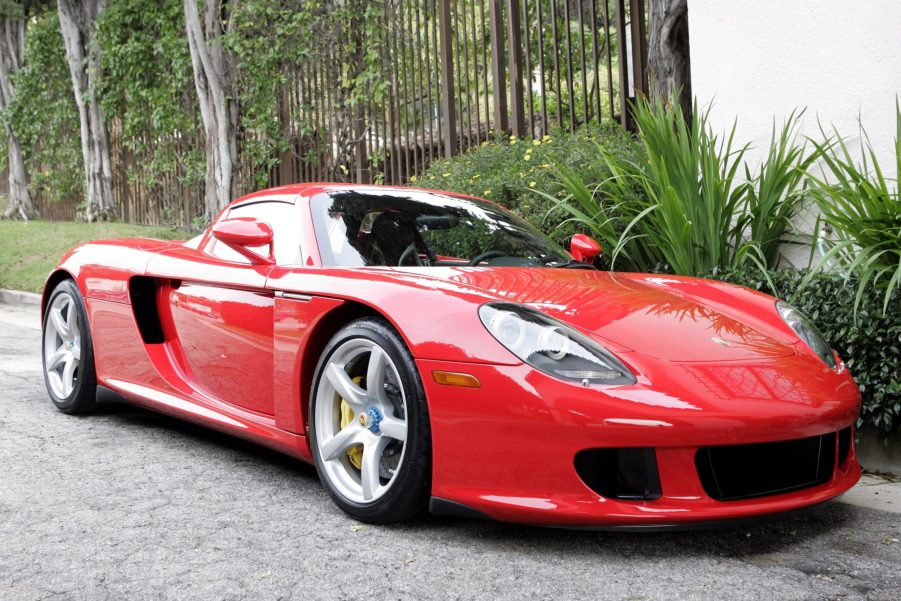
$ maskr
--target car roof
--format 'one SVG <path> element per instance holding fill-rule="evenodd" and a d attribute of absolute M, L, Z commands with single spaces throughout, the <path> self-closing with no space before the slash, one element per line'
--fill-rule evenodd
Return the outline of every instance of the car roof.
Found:
<path fill-rule="evenodd" d="M 411 192 L 437 193 L 455 197 L 475 199 L 484 201 L 484 199 L 460 193 L 446 191 L 403 186 L 326 182 L 311 182 L 309 183 L 299 183 L 265 189 L 248 194 L 237 199 L 230 203 L 229 208 L 263 197 L 270 198 L 275 196 L 285 200 L 289 199 L 307 201 L 321 192 L 332 192 L 355 191 L 364 192 L 368 191 L 384 193 L 394 191 L 405 194 Z"/>

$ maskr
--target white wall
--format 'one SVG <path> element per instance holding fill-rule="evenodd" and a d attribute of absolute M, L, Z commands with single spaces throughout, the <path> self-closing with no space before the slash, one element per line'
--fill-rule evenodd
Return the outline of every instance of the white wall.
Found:
<path fill-rule="evenodd" d="M 901 95 L 901 0 L 732 0 L 688 0 L 692 91 L 701 106 L 712 103 L 712 126 L 719 131 L 727 129 L 738 118 L 737 139 L 754 145 L 747 158 L 756 165 L 768 146 L 774 117 L 778 125 L 796 108 L 806 108 L 802 133 L 819 137 L 817 119 L 830 131 L 833 126 L 854 145 L 859 141 L 858 116 L 862 122 L 876 150 L 886 176 L 896 177 L 894 152 L 896 95 Z M 806 254 L 790 253 L 792 263 L 806 262 Z"/>

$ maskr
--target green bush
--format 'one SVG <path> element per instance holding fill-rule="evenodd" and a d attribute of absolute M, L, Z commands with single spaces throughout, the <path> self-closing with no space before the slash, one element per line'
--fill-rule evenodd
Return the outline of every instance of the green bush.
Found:
<path fill-rule="evenodd" d="M 774 266 L 778 259 L 778 246 L 804 196 L 804 172 L 816 156 L 796 141 L 798 115 L 793 113 L 780 130 L 773 129 L 769 153 L 754 177 L 742 159 L 747 148 L 734 142 L 735 126 L 720 139 L 708 123 L 709 109 L 702 111 L 696 106 L 688 123 L 677 102 L 667 109 L 660 100 L 639 100 L 633 107 L 639 133 L 630 151 L 614 154 L 601 147 L 597 150 L 611 176 L 598 179 L 562 161 L 557 166 L 569 194 L 556 203 L 559 212 L 599 239 L 610 251 L 610 260 L 617 269 L 644 271 L 666 271 L 688 276 L 743 264 L 749 260 L 761 268 Z"/>
<path fill-rule="evenodd" d="M 836 133 L 835 142 L 817 144 L 828 176 L 822 179 L 813 177 L 814 185 L 813 190 L 824 219 L 833 228 L 837 241 L 826 241 L 830 248 L 820 261 L 817 267 L 835 258 L 846 271 L 857 275 L 860 298 L 874 285 L 884 290 L 882 309 L 887 312 L 894 290 L 901 288 L 901 199 L 897 182 L 886 178 L 867 135 L 863 130 L 860 161 L 855 161 L 844 140 Z M 901 175 L 901 110 L 896 101 L 895 167 Z"/>
<path fill-rule="evenodd" d="M 591 181 L 602 181 L 611 175 L 599 152 L 600 147 L 615 155 L 628 155 L 633 151 L 629 136 L 616 124 L 584 125 L 575 133 L 556 130 L 538 140 L 497 137 L 459 156 L 434 161 L 421 178 L 411 178 L 411 184 L 428 188 L 439 189 L 479 196 L 503 205 L 548 232 L 555 231 L 553 238 L 562 242 L 576 230 L 573 226 L 556 230 L 566 216 L 556 213 L 547 215 L 556 203 L 532 192 L 542 192 L 553 198 L 561 198 L 566 195 L 555 165 L 566 164 Z"/>
<path fill-rule="evenodd" d="M 807 272 L 796 270 L 773 271 L 768 274 L 774 288 L 770 287 L 761 270 L 747 268 L 716 273 L 707 277 L 727 281 L 765 292 L 786 300 L 810 317 L 846 363 L 859 386 L 863 399 L 861 421 L 875 426 L 883 437 L 898 433 L 901 426 L 901 291 L 894 291 L 886 313 L 882 312 L 884 290 L 870 286 L 864 287 L 856 321 L 854 315 L 854 305 L 858 288 L 857 282 L 832 273 L 815 273 L 805 287 L 800 286 Z"/>
<path fill-rule="evenodd" d="M 83 194 L 84 176 L 78 116 L 57 13 L 55 10 L 41 13 L 31 18 L 26 39 L 24 66 L 14 75 L 15 91 L 8 108 L 8 118 L 21 143 L 28 173 L 30 177 L 29 190 L 34 197 L 45 195 L 54 201 L 66 198 L 79 197 Z"/>

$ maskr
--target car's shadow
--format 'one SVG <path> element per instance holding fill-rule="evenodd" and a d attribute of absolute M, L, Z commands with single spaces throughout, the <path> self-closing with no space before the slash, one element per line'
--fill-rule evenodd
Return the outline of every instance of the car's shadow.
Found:
<path fill-rule="evenodd" d="M 123 422 L 123 427 L 134 427 L 151 428 L 169 431 L 200 442 L 215 446 L 219 449 L 240 454 L 276 468 L 285 470 L 296 476 L 309 479 L 313 482 L 319 483 L 315 468 L 309 464 L 279 452 L 248 441 L 173 417 L 151 411 L 128 403 L 110 392 L 106 392 L 97 398 L 101 401 L 98 410 L 93 415 L 111 417 Z"/>
<path fill-rule="evenodd" d="M 853 509 L 841 504 L 832 504 L 802 516 L 768 522 L 741 528 L 714 528 L 694 530 L 632 532 L 611 530 L 583 530 L 550 528 L 437 516 L 429 516 L 412 523 L 392 526 L 401 529 L 429 528 L 472 538 L 480 544 L 508 548 L 513 544 L 527 548 L 539 546 L 549 553 L 559 552 L 563 554 L 582 553 L 613 555 L 626 559 L 637 557 L 648 559 L 673 557 L 675 552 L 682 558 L 715 556 L 737 558 L 781 552 L 839 530 L 852 519 Z"/>
<path fill-rule="evenodd" d="M 623 558 L 639 557 L 649 559 L 672 557 L 676 550 L 681 557 L 708 557 L 715 556 L 737 558 L 782 552 L 813 539 L 821 538 L 841 529 L 854 519 L 855 508 L 844 504 L 834 503 L 797 517 L 773 521 L 745 527 L 664 532 L 635 532 L 558 529 L 454 517 L 427 515 L 406 523 L 370 527 L 391 529 L 394 534 L 407 532 L 411 537 L 425 536 L 468 540 L 471 544 L 507 549 L 516 548 L 538 548 L 549 553 L 567 555 L 589 554 L 594 556 L 614 554 Z M 314 466 L 258 445 L 200 426 L 107 398 L 101 405 L 98 413 L 123 422 L 123 427 L 138 427 L 165 430 L 259 462 L 298 480 L 298 486 L 320 487 Z"/>

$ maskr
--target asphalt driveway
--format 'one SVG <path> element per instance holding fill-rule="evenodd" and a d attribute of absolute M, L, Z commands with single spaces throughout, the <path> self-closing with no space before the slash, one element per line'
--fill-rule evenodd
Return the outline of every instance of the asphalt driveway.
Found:
<path fill-rule="evenodd" d="M 46 398 L 41 372 L 36 316 L 0 305 L 0 600 L 63 599 L 438 599 L 607 598 L 637 601 L 655 599 L 863 599 L 896 601 L 901 595 L 901 515 L 839 502 L 800 519 L 751 528 L 701 532 L 642 534 L 576 532 L 430 517 L 402 526 L 376 527 L 357 523 L 338 511 L 320 486 L 313 468 L 275 453 L 162 416 L 123 405 L 113 405 L 92 417 L 71 417 L 57 412 Z"/>

